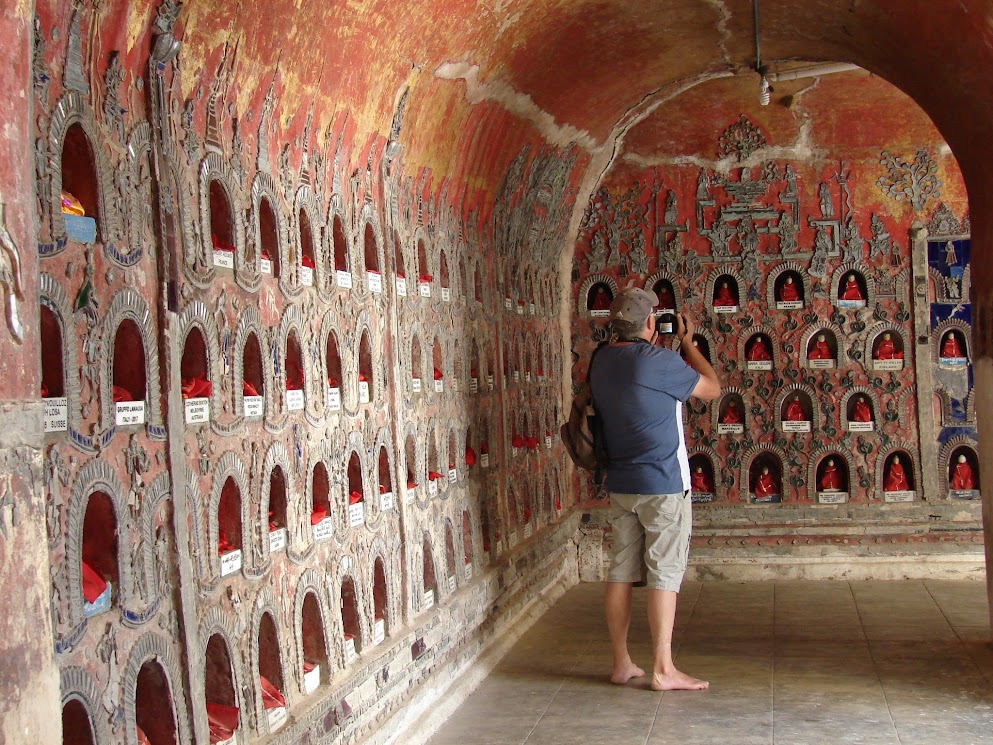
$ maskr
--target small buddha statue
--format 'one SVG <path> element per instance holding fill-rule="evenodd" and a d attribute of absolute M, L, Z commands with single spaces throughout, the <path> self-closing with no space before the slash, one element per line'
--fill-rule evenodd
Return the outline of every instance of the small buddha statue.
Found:
<path fill-rule="evenodd" d="M 865 299 L 858 284 L 855 273 L 849 273 L 846 278 L 845 285 L 839 297 L 841 300 L 858 301 L 864 301 Z"/>
<path fill-rule="evenodd" d="M 746 356 L 747 360 L 751 362 L 764 361 L 772 361 L 771 353 L 764 336 L 758 335 L 754 340 Z"/>
<path fill-rule="evenodd" d="M 961 358 L 965 356 L 962 351 L 956 331 L 949 331 L 945 337 L 941 349 L 941 357 L 946 358 Z"/>
<path fill-rule="evenodd" d="M 658 309 L 670 310 L 675 308 L 675 303 L 672 291 L 666 285 L 660 285 L 655 290 L 658 300 Z"/>
<path fill-rule="evenodd" d="M 733 307 L 738 305 L 738 301 L 734 296 L 728 283 L 725 281 L 721 283 L 715 296 L 713 304 L 716 307 Z"/>
<path fill-rule="evenodd" d="M 781 302 L 794 302 L 800 299 L 797 285 L 792 276 L 787 276 L 783 284 L 779 289 L 779 295 L 778 300 Z"/>
<path fill-rule="evenodd" d="M 839 491 L 841 488 L 841 482 L 840 475 L 836 466 L 833 458 L 829 458 L 819 481 L 819 487 L 821 491 Z"/>
<path fill-rule="evenodd" d="M 890 462 L 889 467 L 884 480 L 884 491 L 890 492 L 897 491 L 909 491 L 909 486 L 904 469 L 899 456 L 895 454 Z"/>
<path fill-rule="evenodd" d="M 855 403 L 853 408 L 852 421 L 866 423 L 872 421 L 872 414 L 871 409 L 864 395 L 861 395 L 856 398 Z"/>
<path fill-rule="evenodd" d="M 877 346 L 873 356 L 877 360 L 896 360 L 903 359 L 903 352 L 898 350 L 890 332 L 884 332 Z"/>
<path fill-rule="evenodd" d="M 598 285 L 589 306 L 590 310 L 609 310 L 612 301 L 612 297 L 605 287 L 601 285 Z"/>
<path fill-rule="evenodd" d="M 754 493 L 756 498 L 765 498 L 770 497 L 779 493 L 779 488 L 769 470 L 768 466 L 763 466 L 761 472 L 756 480 L 754 488 Z"/>
<path fill-rule="evenodd" d="M 720 423 L 732 425 L 744 423 L 742 412 L 736 399 L 732 398 L 728 402 L 720 419 Z"/>
<path fill-rule="evenodd" d="M 833 359 L 833 355 L 827 342 L 825 334 L 818 334 L 814 344 L 808 353 L 808 359 L 813 360 L 829 360 Z"/>
<path fill-rule="evenodd" d="M 786 421 L 806 421 L 807 417 L 804 413 L 803 409 L 798 397 L 794 396 L 788 403 L 786 409 L 784 417 Z"/>
<path fill-rule="evenodd" d="M 951 482 L 953 490 L 971 490 L 975 489 L 976 484 L 974 475 L 971 467 L 965 455 L 960 454 L 954 467 Z"/>
<path fill-rule="evenodd" d="M 713 486 L 708 475 L 704 470 L 702 466 L 696 466 L 691 475 L 691 490 L 700 493 L 713 493 Z"/>

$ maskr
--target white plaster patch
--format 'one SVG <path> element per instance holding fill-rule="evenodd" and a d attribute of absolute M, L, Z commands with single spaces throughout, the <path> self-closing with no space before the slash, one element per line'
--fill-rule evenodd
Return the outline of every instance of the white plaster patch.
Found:
<path fill-rule="evenodd" d="M 570 125 L 560 125 L 556 123 L 554 117 L 537 106 L 529 95 L 517 91 L 504 81 L 497 81 L 490 83 L 482 83 L 479 79 L 479 66 L 463 62 L 451 62 L 440 65 L 435 72 L 435 77 L 446 80 L 464 80 L 466 84 L 466 100 L 473 105 L 489 99 L 500 104 L 511 113 L 532 123 L 549 143 L 561 147 L 568 147 L 574 143 L 587 150 L 595 150 L 600 147 L 588 132 L 576 128 Z"/>

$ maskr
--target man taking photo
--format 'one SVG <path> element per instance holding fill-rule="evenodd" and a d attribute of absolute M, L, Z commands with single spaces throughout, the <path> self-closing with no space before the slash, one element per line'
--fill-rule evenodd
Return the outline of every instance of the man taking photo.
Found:
<path fill-rule="evenodd" d="M 626 643 L 631 614 L 632 583 L 644 581 L 648 588 L 648 616 L 652 635 L 654 659 L 651 684 L 652 690 L 701 690 L 710 685 L 675 669 L 672 657 L 672 638 L 678 592 L 687 564 L 692 520 L 689 465 L 682 424 L 682 405 L 691 396 L 710 401 L 720 396 L 720 382 L 714 370 L 693 343 L 694 323 L 682 313 L 677 316 L 676 334 L 685 357 L 654 344 L 657 340 L 655 309 L 659 301 L 654 293 L 638 288 L 628 288 L 612 301 L 609 315 L 617 340 L 599 350 L 589 376 L 594 405 L 602 424 L 608 462 L 605 486 L 611 497 L 612 555 L 605 600 L 607 621 L 613 652 L 612 683 L 623 684 L 646 673 L 631 660 Z"/>

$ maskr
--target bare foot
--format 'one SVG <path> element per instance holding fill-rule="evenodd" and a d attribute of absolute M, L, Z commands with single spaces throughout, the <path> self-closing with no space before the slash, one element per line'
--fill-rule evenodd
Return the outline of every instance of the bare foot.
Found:
<path fill-rule="evenodd" d="M 630 661 L 628 663 L 619 667 L 615 668 L 610 677 L 611 682 L 618 685 L 623 685 L 632 679 L 644 676 L 646 672 Z"/>
<path fill-rule="evenodd" d="M 656 691 L 677 690 L 703 690 L 709 688 L 709 682 L 696 679 L 677 670 L 674 670 L 668 674 L 658 673 L 653 673 L 651 685 L 651 689 Z"/>

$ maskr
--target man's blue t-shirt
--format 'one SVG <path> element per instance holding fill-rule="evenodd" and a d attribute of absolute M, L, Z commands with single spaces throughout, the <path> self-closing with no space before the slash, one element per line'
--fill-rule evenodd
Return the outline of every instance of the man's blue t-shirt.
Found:
<path fill-rule="evenodd" d="M 616 493 L 647 494 L 671 494 L 684 492 L 690 488 L 690 476 L 682 423 L 682 403 L 689 398 L 700 377 L 676 352 L 642 343 L 604 346 L 595 354 L 590 379 L 596 409 L 602 421 L 608 459 L 606 489 Z"/>

